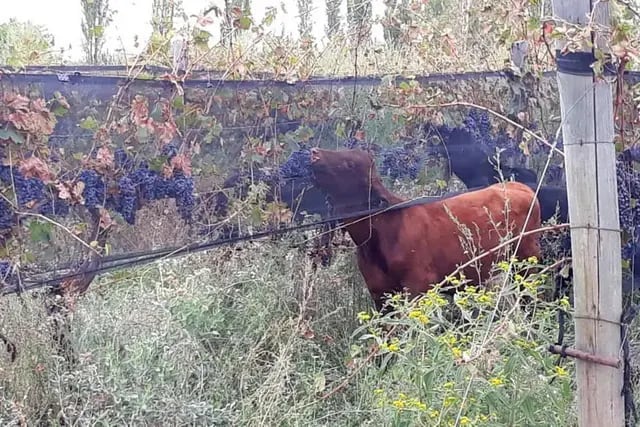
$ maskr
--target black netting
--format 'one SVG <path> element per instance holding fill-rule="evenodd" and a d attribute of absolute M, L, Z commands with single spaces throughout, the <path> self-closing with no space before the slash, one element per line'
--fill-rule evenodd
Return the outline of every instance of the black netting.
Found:
<path fill-rule="evenodd" d="M 521 78 L 505 73 L 477 73 L 400 78 L 320 79 L 293 84 L 277 81 L 219 81 L 213 73 L 197 72 L 186 82 L 152 79 L 165 71 L 146 67 L 136 80 L 126 79 L 123 67 L 82 68 L 30 68 L 23 74 L 4 75 L 0 82 L 3 96 L 45 100 L 56 117 L 55 127 L 38 151 L 5 146 L 3 216 L 6 225 L 21 224 L 28 233 L 45 239 L 15 239 L 17 228 L 3 230 L 6 258 L 19 257 L 21 277 L 26 283 L 45 272 L 73 269 L 85 261 L 89 249 L 79 241 L 92 242 L 99 234 L 89 226 L 104 207 L 115 224 L 105 241 L 109 250 L 102 263 L 126 258 L 132 254 L 234 239 L 314 223 L 328 224 L 353 212 L 381 208 L 380 204 L 328 200 L 324 191 L 313 186 L 309 173 L 309 149 L 314 146 L 328 149 L 361 148 L 372 153 L 384 186 L 405 199 L 423 196 L 422 202 L 459 190 L 489 185 L 502 175 L 535 185 L 540 179 L 545 185 L 563 188 L 562 158 L 555 155 L 543 178 L 542 174 L 550 147 L 514 124 L 528 128 L 547 141 L 553 141 L 560 117 L 554 74 Z M 53 182 L 30 184 L 26 177 L 22 186 L 32 185 L 27 196 L 8 177 L 20 172 L 7 166 L 10 156 L 15 165 L 32 155 L 45 159 L 55 176 Z M 40 218 L 13 215 L 15 211 L 46 215 L 64 227 L 44 227 Z M 80 191 L 83 201 L 62 199 L 60 183 L 66 183 L 65 192 Z M 487 160 L 500 151 L 499 167 Z M 507 121 L 484 110 L 497 110 Z M 449 104 L 447 108 L 434 108 L 436 103 Z M 630 74 L 631 84 L 639 78 Z"/>

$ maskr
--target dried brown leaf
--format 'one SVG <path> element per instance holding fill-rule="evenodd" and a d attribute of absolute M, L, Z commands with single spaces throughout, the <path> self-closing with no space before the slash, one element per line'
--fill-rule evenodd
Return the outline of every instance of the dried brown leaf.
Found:
<path fill-rule="evenodd" d="M 42 180 L 46 184 L 50 183 L 55 179 L 47 164 L 42 160 L 34 156 L 28 158 L 21 161 L 18 169 L 25 177 L 30 178 L 34 177 Z"/>
<path fill-rule="evenodd" d="M 99 227 L 102 229 L 106 229 L 112 226 L 113 225 L 113 221 L 109 213 L 105 208 L 101 207 L 100 206 L 99 213 L 100 211 L 100 216 Z"/>
<path fill-rule="evenodd" d="M 190 158 L 184 154 L 178 154 L 172 158 L 170 162 L 173 168 L 181 170 L 186 176 L 191 176 L 192 171 L 191 162 Z"/>
<path fill-rule="evenodd" d="M 110 168 L 114 166 L 114 155 L 108 147 L 101 147 L 97 153 L 96 158 L 100 165 L 106 167 Z"/>

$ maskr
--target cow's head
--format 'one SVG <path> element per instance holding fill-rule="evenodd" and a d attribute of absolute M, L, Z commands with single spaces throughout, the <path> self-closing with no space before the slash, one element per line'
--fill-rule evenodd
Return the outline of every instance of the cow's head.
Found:
<path fill-rule="evenodd" d="M 386 191 L 376 169 L 374 158 L 369 152 L 358 149 L 344 150 L 337 151 L 312 148 L 310 153 L 311 159 L 311 167 L 314 178 L 314 184 L 328 195 L 336 208 L 342 206 L 357 207 L 361 208 L 367 205 L 379 205 L 381 197 Z"/>

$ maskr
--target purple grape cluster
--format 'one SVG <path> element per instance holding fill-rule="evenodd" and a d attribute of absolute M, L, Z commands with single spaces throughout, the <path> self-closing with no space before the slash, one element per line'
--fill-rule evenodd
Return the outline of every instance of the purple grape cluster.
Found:
<path fill-rule="evenodd" d="M 128 176 L 124 176 L 118 181 L 119 195 L 119 200 L 116 209 L 118 213 L 120 213 L 125 221 L 130 224 L 135 224 L 135 216 L 137 208 L 138 200 L 136 188 L 132 179 Z"/>
<path fill-rule="evenodd" d="M 353 137 L 352 137 L 345 139 L 342 144 L 344 148 L 350 149 L 363 148 L 363 144 L 360 141 Z"/>
<path fill-rule="evenodd" d="M 123 148 L 119 148 L 114 151 L 114 163 L 117 169 L 126 170 L 131 170 L 134 166 L 134 162 L 129 156 Z"/>
<path fill-rule="evenodd" d="M 414 150 L 405 147 L 397 146 L 383 149 L 381 154 L 382 158 L 381 167 L 381 174 L 386 175 L 394 179 L 400 179 L 404 178 L 417 179 L 423 166 L 424 160 L 424 156 L 420 155 Z"/>
<path fill-rule="evenodd" d="M 161 155 L 168 158 L 170 160 L 178 154 L 179 148 L 179 147 L 181 143 L 179 140 L 174 140 L 169 143 L 163 146 L 162 150 L 161 151 Z"/>
<path fill-rule="evenodd" d="M 15 216 L 12 207 L 4 198 L 0 198 L 0 230 L 11 228 L 15 223 Z"/>
<path fill-rule="evenodd" d="M 19 209 L 30 209 L 26 206 L 36 207 L 36 212 L 43 215 L 67 215 L 69 207 L 67 203 L 58 199 L 51 191 L 47 191 L 47 187 L 42 181 L 34 177 L 30 178 L 26 178 L 16 169 L 12 169 L 10 166 L 0 165 L 0 182 L 5 186 L 9 188 L 15 189 Z M 0 224 L 8 224 L 9 218 L 13 216 L 12 208 L 5 200 L 3 204 L 0 208 L 4 212 L 8 212 L 3 216 L 4 220 L 0 220 Z M 6 228 L 1 225 L 0 228 Z"/>
<path fill-rule="evenodd" d="M 44 184 L 36 178 L 26 178 L 16 169 L 6 165 L 0 165 L 0 181 L 4 184 L 15 189 L 18 204 L 20 208 L 24 208 L 31 202 L 37 203 L 46 199 L 45 188 Z"/>
<path fill-rule="evenodd" d="M 492 131 L 492 127 L 489 115 L 486 111 L 473 108 L 469 112 L 463 121 L 463 127 L 475 136 L 476 141 L 482 145 L 492 156 L 498 148 L 504 152 L 501 156 L 511 156 L 517 153 L 518 147 L 516 143 L 507 133 L 504 129 L 501 129 L 494 135 Z"/>
<path fill-rule="evenodd" d="M 0 282 L 4 281 L 8 282 L 15 276 L 15 272 L 12 265 L 9 261 L 4 260 L 0 260 Z"/>
<path fill-rule="evenodd" d="M 117 212 L 121 214 L 124 220 L 130 224 L 135 224 L 135 214 L 141 205 L 143 200 L 158 200 L 166 198 L 175 198 L 177 209 L 183 219 L 189 220 L 195 205 L 194 187 L 193 178 L 185 175 L 181 171 L 176 171 L 171 178 L 165 178 L 155 171 L 150 169 L 146 162 L 141 162 L 136 169 L 125 174 L 118 182 L 119 193 L 117 203 L 114 203 Z"/>
<path fill-rule="evenodd" d="M 471 132 L 475 136 L 478 141 L 482 141 L 486 139 L 492 140 L 492 126 L 487 112 L 485 111 L 473 108 L 469 112 L 463 120 L 463 127 Z"/>
<path fill-rule="evenodd" d="M 91 209 L 95 209 L 106 204 L 106 189 L 105 184 L 100 175 L 93 170 L 82 170 L 79 176 L 79 181 L 83 182 L 84 186 L 82 194 L 86 206 Z"/>
<path fill-rule="evenodd" d="M 630 260 L 635 257 L 635 254 L 640 252 L 640 174 L 634 170 L 632 165 L 628 162 L 618 161 L 616 165 L 620 225 L 629 239 L 624 243 L 622 249 L 622 258 L 625 260 Z M 622 157 L 626 156 L 623 152 Z"/>
<path fill-rule="evenodd" d="M 279 174 L 281 178 L 288 179 L 294 179 L 299 182 L 308 183 L 311 181 L 312 172 L 311 167 L 311 158 L 309 149 L 301 149 L 292 152 L 286 161 L 279 167 Z"/>
<path fill-rule="evenodd" d="M 168 188 L 168 196 L 175 199 L 176 206 L 183 219 L 187 220 L 191 218 L 191 215 L 195 205 L 194 187 L 193 178 L 187 176 L 180 172 L 176 172 L 171 179 Z"/>

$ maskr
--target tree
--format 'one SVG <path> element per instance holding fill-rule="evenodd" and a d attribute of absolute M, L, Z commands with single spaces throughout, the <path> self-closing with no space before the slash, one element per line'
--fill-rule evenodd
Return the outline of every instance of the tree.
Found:
<path fill-rule="evenodd" d="M 409 0 L 385 0 L 385 16 L 383 24 L 384 28 L 384 39 L 388 46 L 395 47 L 401 43 L 402 31 L 402 25 L 409 23 L 411 19 L 408 12 L 409 4 Z"/>
<path fill-rule="evenodd" d="M 327 26 L 325 30 L 327 37 L 331 38 L 340 32 L 341 26 L 340 7 L 343 0 L 326 0 Z"/>
<path fill-rule="evenodd" d="M 234 29 L 239 30 L 246 30 L 250 26 L 251 6 L 250 8 L 251 0 L 225 0 L 224 18 L 221 24 L 221 38 L 222 42 L 230 46 L 233 42 L 232 38 Z"/>
<path fill-rule="evenodd" d="M 371 0 L 347 0 L 347 16 L 350 33 L 358 43 L 370 38 L 372 13 Z"/>
<path fill-rule="evenodd" d="M 53 52 L 54 38 L 45 27 L 34 24 L 30 22 L 21 22 L 11 18 L 9 21 L 0 25 L 0 64 L 17 67 L 21 67 L 25 65 L 43 65 L 52 63 L 61 59 L 58 55 Z"/>
<path fill-rule="evenodd" d="M 82 29 L 84 39 L 83 46 L 88 64 L 97 64 L 100 62 L 105 39 L 104 37 L 106 28 L 112 22 L 112 12 L 109 8 L 109 0 L 80 0 L 83 12 Z"/>
<path fill-rule="evenodd" d="M 311 36 L 312 26 L 310 18 L 311 12 L 311 0 L 297 0 L 297 4 L 299 16 L 299 22 L 298 26 L 299 32 L 301 38 L 307 38 Z"/>
<path fill-rule="evenodd" d="M 153 32 L 165 38 L 169 35 L 173 28 L 173 21 L 175 12 L 176 2 L 175 0 L 153 0 L 152 9 L 152 26 Z"/>
<path fill-rule="evenodd" d="M 152 7 L 152 30 L 151 39 L 147 49 L 147 53 L 152 54 L 155 52 L 160 51 L 166 54 L 168 51 L 169 45 L 168 41 L 171 36 L 173 28 L 173 21 L 179 1 L 177 0 L 153 0 Z"/>

